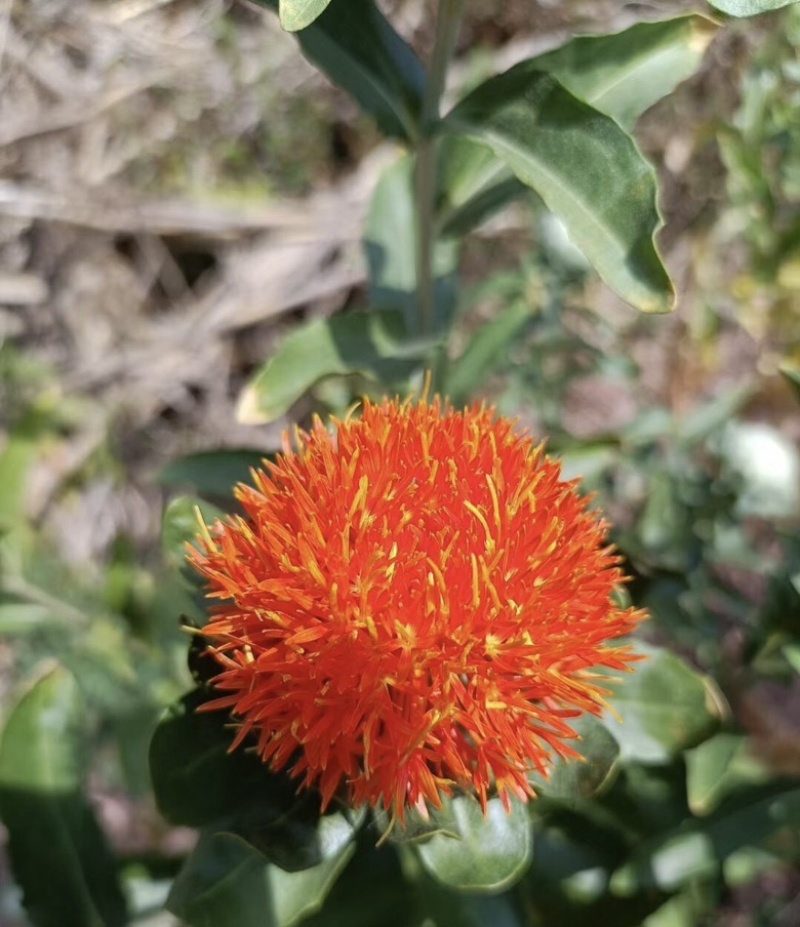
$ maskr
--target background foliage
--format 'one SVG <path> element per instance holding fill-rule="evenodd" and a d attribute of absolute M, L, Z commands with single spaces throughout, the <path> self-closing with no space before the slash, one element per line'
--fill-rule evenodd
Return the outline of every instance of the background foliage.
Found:
<path fill-rule="evenodd" d="M 545 5 L 523 13 L 534 43 L 502 58 L 514 22 L 467 9 L 448 92 L 440 111 L 437 50 L 453 42 L 441 23 L 459 4 L 443 0 L 439 34 L 401 3 L 385 15 L 368 0 L 265 2 L 336 91 L 306 70 L 285 98 L 274 90 L 298 65 L 269 18 L 249 9 L 206 12 L 221 73 L 240 69 L 239 85 L 214 84 L 220 113 L 234 107 L 241 125 L 221 124 L 210 142 L 197 130 L 158 129 L 169 141 L 139 155 L 116 148 L 137 112 L 120 110 L 116 130 L 79 135 L 87 189 L 118 165 L 119 191 L 144 190 L 185 199 L 138 201 L 104 219 L 53 197 L 64 149 L 41 147 L 65 122 L 31 128 L 18 118 L 1 141 L 15 167 L 0 194 L 8 224 L 2 246 L 14 272 L 3 278 L 8 334 L 0 350 L 3 440 L 0 450 L 0 623 L 4 718 L 0 757 L 0 807 L 11 870 L 0 895 L 0 916 L 10 923 L 101 925 L 184 922 L 194 925 L 590 925 L 666 927 L 798 923 L 800 796 L 800 543 L 798 284 L 797 8 L 780 2 L 718 0 L 713 6 L 734 18 L 775 10 L 741 25 L 683 5 L 661 23 L 597 16 L 589 38 L 569 19 L 548 24 Z M 243 751 L 228 757 L 225 718 L 192 711 L 204 698 L 208 667 L 180 626 L 202 620 L 202 597 L 181 565 L 198 503 L 207 519 L 230 507 L 230 486 L 276 446 L 281 428 L 318 412 L 342 413 L 360 393 L 410 392 L 431 367 L 437 388 L 460 404 L 485 396 L 539 434 L 609 514 L 633 579 L 626 593 L 653 616 L 637 645 L 649 658 L 615 690 L 618 716 L 582 722 L 583 763 L 557 765 L 536 802 L 511 814 L 457 797 L 431 823 L 413 821 L 376 850 L 387 821 L 340 807 L 321 817 L 315 795 L 301 795 Z M 55 78 L 19 49 L 41 50 L 49 15 L 80 52 L 75 18 L 41 9 L 11 9 L 9 91 Z M 88 16 L 118 74 L 137 60 L 138 13 L 119 3 L 111 20 Z M 214 104 L 165 78 L 144 88 L 150 121 Z M 197 12 L 177 4 L 168 26 L 201 42 Z M 133 293 L 149 328 L 127 332 L 124 310 Z M 198 195 L 212 183 L 228 203 Z M 265 132 L 268 112 L 285 134 Z"/>

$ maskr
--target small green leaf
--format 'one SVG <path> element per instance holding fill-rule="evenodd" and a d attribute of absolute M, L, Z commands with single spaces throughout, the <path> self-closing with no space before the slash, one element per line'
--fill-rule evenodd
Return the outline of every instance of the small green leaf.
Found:
<path fill-rule="evenodd" d="M 179 496 L 170 501 L 165 510 L 162 520 L 162 547 L 167 563 L 177 570 L 186 565 L 186 545 L 195 542 L 200 531 L 200 523 L 198 519 L 198 510 L 205 524 L 209 525 L 224 517 L 222 510 L 213 505 L 190 496 Z"/>
<path fill-rule="evenodd" d="M 660 224 L 653 171 L 630 138 L 615 121 L 572 96 L 555 78 L 524 63 L 480 85 L 447 116 L 443 128 L 486 144 L 523 182 L 537 191 L 547 206 L 563 220 L 574 243 L 583 251 L 607 284 L 634 306 L 650 312 L 670 311 L 674 302 L 674 291 L 652 239 Z"/>
<path fill-rule="evenodd" d="M 434 815 L 447 833 L 441 833 L 414 848 L 426 869 L 441 884 L 457 890 L 483 892 L 499 892 L 513 885 L 524 873 L 532 859 L 532 830 L 524 804 L 514 800 L 508 814 L 499 798 L 488 801 L 485 818 L 478 802 L 469 795 L 447 800 L 442 811 Z"/>
<path fill-rule="evenodd" d="M 340 0 L 327 9 L 308 27 L 296 34 L 304 55 L 333 81 L 351 94 L 365 111 L 374 117 L 384 134 L 409 140 L 418 136 L 422 94 L 425 83 L 425 72 L 415 53 L 393 28 L 372 0 Z M 279 0 L 258 0 L 277 12 Z"/>
<path fill-rule="evenodd" d="M 238 839 L 224 834 L 205 834 L 176 879 L 167 902 L 168 909 L 183 921 L 195 927 L 291 927 L 320 909 L 327 894 L 354 853 L 354 845 L 339 847 L 315 866 L 301 872 L 287 873 L 269 862 Z"/>
<path fill-rule="evenodd" d="M 528 776 L 535 789 L 546 797 L 568 806 L 574 807 L 591 798 L 608 785 L 618 769 L 620 747 L 605 725 L 592 715 L 585 714 L 570 723 L 582 739 L 570 744 L 581 754 L 582 760 L 557 760 L 546 778 L 537 773 Z"/>
<path fill-rule="evenodd" d="M 791 388 L 796 398 L 800 401 L 800 369 L 785 364 L 780 367 L 781 373 Z"/>
<path fill-rule="evenodd" d="M 729 15 L 737 17 L 747 17 L 779 9 L 797 1 L 795 0 L 709 0 L 712 6 Z"/>
<path fill-rule="evenodd" d="M 449 366 L 445 391 L 456 407 L 466 402 L 471 398 L 491 369 L 503 359 L 508 348 L 532 316 L 534 308 L 528 300 L 513 302 L 486 324 L 475 334 L 462 355 Z"/>
<path fill-rule="evenodd" d="M 417 301 L 417 229 L 413 180 L 414 160 L 404 155 L 388 167 L 377 185 L 371 202 L 364 233 L 364 245 L 369 268 L 371 308 L 383 311 L 401 310 L 404 320 L 407 332 L 419 332 L 420 323 Z M 438 331 L 445 329 L 452 319 L 456 301 L 456 277 L 459 249 L 455 240 L 435 241 L 433 258 L 435 314 L 433 328 Z"/>
<path fill-rule="evenodd" d="M 752 753 L 746 737 L 729 733 L 720 733 L 685 754 L 687 770 L 687 796 L 690 809 L 696 816 L 705 816 L 715 809 L 726 795 L 739 787 L 765 781 L 769 778 L 769 772 Z"/>
<path fill-rule="evenodd" d="M 287 31 L 292 32 L 304 29 L 317 19 L 332 0 L 279 0 L 279 14 L 282 27 Z"/>
<path fill-rule="evenodd" d="M 604 715 L 604 722 L 620 745 L 622 759 L 654 764 L 666 762 L 679 752 L 702 742 L 713 734 L 720 721 L 719 696 L 708 679 L 698 674 L 677 657 L 665 650 L 637 643 L 636 651 L 646 658 L 634 666 L 633 671 L 609 682 L 611 710 Z M 612 713 L 620 715 L 618 721 Z"/>
<path fill-rule="evenodd" d="M 185 456 L 168 464 L 159 474 L 159 481 L 162 485 L 172 487 L 192 487 L 197 494 L 219 497 L 230 497 L 233 489 L 238 482 L 250 482 L 250 470 L 262 467 L 266 453 L 253 449 L 228 449 L 224 450 L 201 452 Z"/>
<path fill-rule="evenodd" d="M 317 382 L 328 376 L 358 374 L 386 385 L 402 383 L 421 363 L 413 357 L 423 354 L 428 345 L 410 344 L 403 337 L 405 328 L 400 313 L 357 312 L 334 316 L 330 319 L 311 322 L 288 335 L 279 349 L 265 364 L 245 388 L 239 399 L 238 414 L 240 421 L 249 424 L 269 422 L 279 418 Z"/>
<path fill-rule="evenodd" d="M 56 615 L 46 606 L 34 603 L 16 602 L 2 602 L 0 606 L 0 636 L 12 636 L 30 633 L 51 625 L 55 626 L 63 625 L 64 621 L 62 617 Z"/>
<path fill-rule="evenodd" d="M 11 710 L 0 746 L 0 814 L 9 834 L 9 847 L 13 871 L 24 893 L 23 903 L 36 927 L 122 927 L 127 921 L 126 907 L 117 876 L 116 863 L 90 805 L 82 791 L 86 745 L 84 739 L 87 720 L 82 698 L 74 677 L 59 666 L 42 676 Z"/>

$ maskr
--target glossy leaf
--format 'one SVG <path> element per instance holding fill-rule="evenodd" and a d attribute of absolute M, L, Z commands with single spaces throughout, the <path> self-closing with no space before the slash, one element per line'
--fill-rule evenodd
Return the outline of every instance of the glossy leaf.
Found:
<path fill-rule="evenodd" d="M 524 63 L 480 85 L 449 114 L 444 123 L 447 130 L 486 144 L 523 182 L 532 187 L 565 224 L 572 240 L 585 254 L 609 286 L 630 303 L 645 311 L 669 311 L 674 301 L 673 289 L 652 239 L 659 225 L 654 174 L 629 137 L 613 120 L 572 96 L 556 79 Z"/>
<path fill-rule="evenodd" d="M 159 473 L 159 481 L 163 486 L 178 487 L 192 487 L 196 493 L 218 497 L 230 497 L 236 484 L 240 482 L 250 482 L 250 469 L 262 467 L 266 453 L 253 449 L 226 449 L 191 454 L 171 462 Z"/>
<path fill-rule="evenodd" d="M 735 17 L 747 17 L 780 9 L 797 1 L 795 0 L 709 0 L 710 4 L 719 10 Z"/>
<path fill-rule="evenodd" d="M 800 370 L 784 364 L 779 370 L 791 388 L 796 398 L 800 401 Z"/>
<path fill-rule="evenodd" d="M 710 681 L 693 670 L 680 659 L 667 651 L 639 643 L 636 648 L 645 658 L 628 674 L 623 674 L 609 683 L 611 710 L 604 715 L 604 722 L 620 745 L 622 759 L 647 763 L 665 763 L 677 753 L 700 743 L 712 735 L 719 724 L 720 710 L 717 694 Z"/>
<path fill-rule="evenodd" d="M 631 129 L 639 117 L 656 102 L 671 93 L 676 86 L 694 73 L 718 27 L 710 19 L 697 15 L 690 15 L 660 22 L 640 23 L 622 32 L 610 35 L 577 37 L 555 50 L 532 59 L 529 64 L 556 77 L 567 90 L 596 109 L 612 117 L 626 129 Z"/>
<path fill-rule="evenodd" d="M 338 0 L 331 5 L 309 26 L 296 34 L 304 55 L 333 81 L 351 94 L 365 111 L 374 117 L 384 134 L 412 140 L 418 135 L 425 72 L 414 51 L 399 35 L 371 0 Z M 279 0 L 258 0 L 264 5 L 277 11 Z"/>
<path fill-rule="evenodd" d="M 279 14 L 282 27 L 287 31 L 298 31 L 304 29 L 317 19 L 332 0 L 279 0 Z"/>
<path fill-rule="evenodd" d="M 547 778 L 535 773 L 529 777 L 534 788 L 548 798 L 573 807 L 593 797 L 609 783 L 618 768 L 620 749 L 615 739 L 604 725 L 596 717 L 586 714 L 569 723 L 579 735 L 581 740 L 570 743 L 581 755 L 582 760 L 557 760 L 551 769 Z"/>
<path fill-rule="evenodd" d="M 364 233 L 364 245 L 368 263 L 370 282 L 370 302 L 372 309 L 402 311 L 406 332 L 419 332 L 420 323 L 417 301 L 417 270 L 416 266 L 417 230 L 413 181 L 413 158 L 404 156 L 395 161 L 383 174 L 373 195 Z M 433 257 L 435 316 L 434 329 L 441 331 L 447 327 L 455 310 L 458 245 L 453 240 L 435 241 Z"/>
<path fill-rule="evenodd" d="M 419 361 L 408 358 L 409 354 L 422 353 L 425 346 L 404 344 L 404 324 L 399 313 L 358 312 L 334 316 L 330 319 L 314 321 L 292 332 L 246 387 L 240 398 L 238 412 L 240 421 L 251 425 L 277 420 L 317 382 L 328 376 L 358 374 L 386 385 L 402 381 L 419 366 Z"/>
<path fill-rule="evenodd" d="M 190 496 L 179 496 L 170 501 L 165 510 L 162 519 L 162 547 L 167 563 L 177 570 L 186 564 L 186 545 L 194 543 L 201 529 L 199 518 L 207 525 L 213 524 L 216 520 L 224 517 L 222 510 L 211 504 Z"/>
<path fill-rule="evenodd" d="M 202 838 L 173 885 L 167 904 L 168 910 L 193 927 L 291 927 L 319 909 L 331 887 L 353 854 L 355 848 L 351 845 L 338 848 L 317 865 L 301 872 L 288 873 L 271 864 L 237 838 L 224 834 L 206 834 Z"/>
<path fill-rule="evenodd" d="M 83 791 L 86 715 L 76 679 L 61 667 L 55 667 L 36 682 L 10 711 L 0 747 L 0 815 L 9 835 L 9 850 L 15 876 L 23 891 L 23 903 L 36 927 L 122 927 L 127 921 L 126 906 L 117 877 L 116 863 Z"/>
<path fill-rule="evenodd" d="M 513 885 L 526 870 L 532 858 L 532 831 L 525 807 L 517 801 L 512 802 L 511 812 L 507 813 L 500 799 L 489 800 L 485 817 L 478 802 L 470 796 L 447 799 L 444 809 L 435 816 L 445 830 L 415 848 L 426 870 L 441 884 L 457 890 L 483 892 L 498 892 Z"/>

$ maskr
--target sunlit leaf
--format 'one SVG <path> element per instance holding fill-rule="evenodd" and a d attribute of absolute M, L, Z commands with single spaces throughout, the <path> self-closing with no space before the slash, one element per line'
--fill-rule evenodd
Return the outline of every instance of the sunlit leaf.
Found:
<path fill-rule="evenodd" d="M 795 0 L 709 0 L 710 4 L 721 11 L 736 17 L 746 17 L 780 9 L 797 1 Z"/>
<path fill-rule="evenodd" d="M 358 374 L 386 385 L 403 381 L 419 366 L 418 358 L 429 345 L 409 343 L 404 337 L 405 329 L 401 313 L 377 312 L 354 312 L 311 322 L 292 332 L 245 388 L 239 399 L 238 414 L 240 421 L 250 424 L 274 421 L 282 415 L 318 381 L 328 376 Z"/>
<path fill-rule="evenodd" d="M 604 715 L 604 722 L 620 745 L 622 759 L 646 763 L 661 763 L 667 761 L 678 752 L 698 744 L 713 734 L 720 721 L 719 695 L 710 680 L 694 671 L 679 658 L 665 650 L 638 643 L 636 650 L 645 658 L 635 665 L 632 672 L 623 674 L 609 682 L 611 710 Z"/>
<path fill-rule="evenodd" d="M 279 0 L 279 14 L 282 27 L 288 32 L 303 30 L 318 18 L 332 0 Z"/>
<path fill-rule="evenodd" d="M 673 305 L 674 291 L 652 239 L 659 226 L 654 173 L 628 136 L 615 121 L 575 98 L 552 77 L 524 63 L 480 85 L 447 116 L 444 128 L 488 145 L 524 183 L 532 187 L 565 224 L 572 240 L 585 254 L 609 286 L 633 305 L 648 312 L 668 311 Z"/>
<path fill-rule="evenodd" d="M 68 925 L 92 925 L 98 927 L 123 927 L 127 922 L 126 906 L 117 877 L 116 863 L 83 790 L 87 721 L 83 701 L 74 677 L 61 667 L 55 667 L 35 683 L 10 711 L 0 746 L 0 815 L 9 835 L 9 850 L 15 876 L 23 891 L 23 903 L 36 927 L 64 927 Z"/>
<path fill-rule="evenodd" d="M 629 129 L 645 111 L 695 72 L 717 26 L 705 17 L 693 15 L 660 22 L 640 23 L 618 34 L 576 37 L 555 50 L 529 60 L 528 65 L 552 74 L 573 94 Z M 444 234 L 464 234 L 515 198 L 525 189 L 502 160 L 489 149 L 468 139 L 449 137 L 441 147 L 441 163 L 439 219 Z"/>
<path fill-rule="evenodd" d="M 478 802 L 470 796 L 447 800 L 443 811 L 435 815 L 447 832 L 438 834 L 415 848 L 427 871 L 443 885 L 460 890 L 491 892 L 500 891 L 510 886 L 520 878 L 530 863 L 532 855 L 532 831 L 525 808 L 517 801 L 512 802 L 511 812 L 507 813 L 501 801 L 496 798 L 488 802 L 485 817 Z"/>
<path fill-rule="evenodd" d="M 719 27 L 710 20 L 700 15 L 689 15 L 659 22 L 639 23 L 624 31 L 610 35 L 577 37 L 555 50 L 532 59 L 530 65 L 554 75 L 572 94 L 614 119 L 627 129 L 631 129 L 638 118 L 657 101 L 670 94 L 679 83 L 687 79 L 697 70 L 707 47 Z"/>

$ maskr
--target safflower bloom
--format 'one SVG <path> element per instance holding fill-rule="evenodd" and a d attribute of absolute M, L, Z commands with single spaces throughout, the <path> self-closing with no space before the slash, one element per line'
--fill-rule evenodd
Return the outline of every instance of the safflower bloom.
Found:
<path fill-rule="evenodd" d="M 253 474 L 254 486 L 239 484 L 235 494 L 245 513 L 204 531 L 188 557 L 207 582 L 207 596 L 220 601 L 203 632 L 221 669 L 212 684 L 221 695 L 206 706 L 231 711 L 239 727 L 231 749 L 250 738 L 262 759 L 276 771 L 288 767 L 303 787 L 318 787 L 325 808 L 338 792 L 355 805 L 382 806 L 402 822 L 409 806 L 424 814 L 456 789 L 475 793 L 485 808 L 489 795 L 531 797 L 530 770 L 546 773 L 554 755 L 572 757 L 570 718 L 603 711 L 605 689 L 593 666 L 624 670 L 634 658 L 628 647 L 607 643 L 630 632 L 644 615 L 615 605 L 611 594 L 623 579 L 618 558 L 607 542 L 605 524 L 539 446 L 485 406 L 455 411 L 437 398 L 431 402 L 365 401 L 360 416 L 334 422 L 333 433 L 318 419 L 309 433 L 297 432 L 297 449 L 284 438 L 284 454 Z"/>

